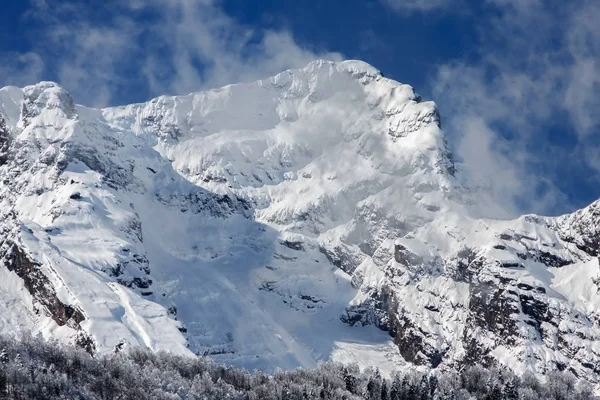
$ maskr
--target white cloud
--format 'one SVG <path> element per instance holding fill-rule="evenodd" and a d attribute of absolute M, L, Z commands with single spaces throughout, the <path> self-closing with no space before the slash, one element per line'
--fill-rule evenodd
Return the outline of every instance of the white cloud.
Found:
<path fill-rule="evenodd" d="M 196 1 L 177 0 L 164 3 L 160 0 L 156 0 L 163 11 L 163 20 L 152 27 L 157 35 L 174 47 L 171 61 L 174 73 L 172 81 L 164 82 L 160 80 L 161 68 L 157 66 L 166 61 L 156 54 L 143 71 L 159 92 L 187 92 L 202 87 L 214 87 L 236 82 L 258 79 L 289 68 L 302 66 L 317 58 L 341 59 L 340 54 L 326 53 L 317 53 L 299 46 L 288 31 L 264 31 L 258 32 L 238 24 L 209 2 L 200 3 Z M 201 70 L 197 69 L 197 64 L 203 65 Z"/>
<path fill-rule="evenodd" d="M 323 53 L 304 48 L 296 42 L 289 32 L 257 30 L 241 25 L 223 12 L 217 4 L 207 0 L 150 0 L 108 1 L 97 7 L 91 7 L 84 1 L 63 2 L 56 0 L 34 0 L 27 15 L 41 28 L 33 43 L 41 66 L 47 58 L 46 69 L 32 63 L 31 71 L 21 79 L 14 79 L 15 75 L 7 71 L 1 84 L 15 84 L 32 83 L 50 75 L 69 90 L 78 102 L 95 106 L 113 104 L 121 99 L 123 92 L 135 87 L 144 89 L 150 96 L 169 93 L 180 94 L 236 82 L 262 78 L 288 68 L 299 67 L 316 58 L 342 59 L 338 53 Z"/>
<path fill-rule="evenodd" d="M 456 146 L 458 158 L 464 160 L 467 175 L 489 182 L 498 201 L 515 214 L 525 212 L 553 213 L 567 210 L 566 196 L 544 176 L 548 170 L 556 172 L 561 168 L 574 168 L 587 161 L 586 168 L 597 168 L 598 164 L 583 156 L 568 159 L 569 166 L 560 164 L 557 157 L 568 158 L 569 149 L 559 149 L 549 144 L 547 131 L 556 123 L 566 123 L 571 129 L 572 140 L 578 141 L 581 149 L 593 133 L 599 133 L 600 123 L 600 99 L 597 95 L 600 83 L 600 33 L 594 26 L 600 17 L 600 3 L 594 1 L 554 2 L 555 8 L 542 1 L 487 0 L 487 6 L 493 8 L 493 17 L 484 19 L 479 26 L 480 46 L 474 62 L 460 60 L 441 66 L 433 84 L 433 95 L 440 105 L 446 124 L 445 128 Z"/>
<path fill-rule="evenodd" d="M 455 2 L 448 0 L 381 0 L 386 4 L 395 10 L 399 12 L 407 14 L 415 12 L 428 12 L 434 10 L 438 10 L 447 8 Z"/>
<path fill-rule="evenodd" d="M 600 21 L 600 3 L 596 1 L 590 1 L 576 12 L 568 28 L 567 35 L 568 51 L 573 63 L 568 71 L 568 85 L 564 102 L 564 106 L 569 112 L 578 132 L 582 135 L 587 135 L 593 132 L 597 133 L 600 126 L 600 95 L 600 37 L 600 29 L 598 29 L 598 21 Z"/>
<path fill-rule="evenodd" d="M 38 81 L 44 68 L 44 62 L 41 56 L 35 52 L 28 52 L 24 53 L 11 53 L 2 55 L 3 61 L 0 65 L 0 77 L 8 84 L 15 86 L 23 86 Z"/>

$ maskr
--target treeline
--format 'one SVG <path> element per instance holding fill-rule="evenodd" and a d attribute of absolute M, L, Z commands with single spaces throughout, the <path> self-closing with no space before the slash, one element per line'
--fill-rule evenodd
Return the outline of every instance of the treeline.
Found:
<path fill-rule="evenodd" d="M 550 373 L 544 385 L 530 374 L 520 377 L 504 370 L 473 367 L 458 373 L 447 373 L 436 376 L 414 372 L 400 373 L 390 380 L 382 378 L 377 370 L 359 371 L 357 366 L 346 366 L 335 363 L 323 363 L 313 369 L 300 369 L 278 372 L 271 375 L 218 365 L 207 358 L 194 359 L 136 349 L 105 356 L 92 357 L 79 348 L 67 347 L 35 337 L 28 336 L 18 341 L 0 337 L 0 398 L 17 399 L 209 399 L 271 400 L 329 399 L 408 400 L 468 399 L 579 400 L 595 398 L 589 385 L 578 383 L 570 373 Z"/>

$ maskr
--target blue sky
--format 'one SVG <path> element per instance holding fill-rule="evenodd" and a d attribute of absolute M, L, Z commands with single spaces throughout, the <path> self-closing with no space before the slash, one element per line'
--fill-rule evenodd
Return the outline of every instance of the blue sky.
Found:
<path fill-rule="evenodd" d="M 57 81 L 69 90 L 80 104 L 99 106 L 143 101 L 160 94 L 179 94 L 268 76 L 287 68 L 302 66 L 314 58 L 363 59 L 381 70 L 386 76 L 412 85 L 424 98 L 436 100 L 440 108 L 445 132 L 456 157 L 463 164 L 461 176 L 487 189 L 513 213 L 558 214 L 582 207 L 600 197 L 600 30 L 595 27 L 600 18 L 600 1 L 594 0 L 339 0 L 25 0 L 4 2 L 0 18 L 0 85 L 27 85 L 43 79 Z"/>

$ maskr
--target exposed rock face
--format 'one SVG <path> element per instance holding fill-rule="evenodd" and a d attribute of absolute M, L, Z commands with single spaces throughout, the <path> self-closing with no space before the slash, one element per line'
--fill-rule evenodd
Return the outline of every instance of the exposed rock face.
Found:
<path fill-rule="evenodd" d="M 288 71 L 261 81 L 178 97 L 163 96 L 145 103 L 99 110 L 76 105 L 70 95 L 57 84 L 45 82 L 22 89 L 0 88 L 0 217 L 2 276 L 20 283 L 17 291 L 0 279 L 0 290 L 32 312 L 33 321 L 27 328 L 75 342 L 93 351 L 112 352 L 132 344 L 186 354 L 202 354 L 250 368 L 309 366 L 324 358 L 380 366 L 385 372 L 409 364 L 446 369 L 477 363 L 502 364 L 519 371 L 528 369 L 540 374 L 566 368 L 581 378 L 596 382 L 600 357 L 600 266 L 599 202 L 569 215 L 553 218 L 528 215 L 515 220 L 493 220 L 477 217 L 491 203 L 487 195 L 459 184 L 435 103 L 423 101 L 410 87 L 385 78 L 374 68 L 357 60 L 338 63 L 315 61 L 303 69 Z"/>
<path fill-rule="evenodd" d="M 559 230 L 561 239 L 568 243 L 574 243 L 580 251 L 581 250 L 591 256 L 599 257 L 600 243 L 600 202 L 598 200 L 588 207 L 571 214 L 561 217 L 557 222 L 557 229 Z"/>
<path fill-rule="evenodd" d="M 69 305 L 63 304 L 57 296 L 52 284 L 46 276 L 41 270 L 41 265 L 36 262 L 31 260 L 23 251 L 13 244 L 8 246 L 6 254 L 2 254 L 2 259 L 6 264 L 3 266 L 16 273 L 23 280 L 25 288 L 33 295 L 39 305 L 45 308 L 54 321 L 60 326 L 68 325 L 76 329 L 85 318 L 80 309 Z"/>
<path fill-rule="evenodd" d="M 9 135 L 8 128 L 2 114 L 0 114 L 0 165 L 5 165 L 8 160 L 8 152 L 10 143 L 9 141 L 10 137 Z"/>
<path fill-rule="evenodd" d="M 64 304 L 58 297 L 53 284 L 46 274 L 42 270 L 42 265 L 34 261 L 19 248 L 17 244 L 4 242 L 0 246 L 0 259 L 3 264 L 3 267 L 14 273 L 23 280 L 24 287 L 31 295 L 35 300 L 34 309 L 36 314 L 46 314 L 60 327 L 66 326 L 76 331 L 75 342 L 91 354 L 96 351 L 96 347 L 93 338 L 82 329 L 80 325 L 86 318 L 81 308 L 77 305 Z"/>
<path fill-rule="evenodd" d="M 510 365 L 527 364 L 540 373 L 553 369 L 569 370 L 579 377 L 595 381 L 598 358 L 598 324 L 595 310 L 588 314 L 581 312 L 579 306 L 569 301 L 586 295 L 591 302 L 595 301 L 598 289 L 592 286 L 593 277 L 599 272 L 594 246 L 595 228 L 584 226 L 589 222 L 593 224 L 595 204 L 572 215 L 556 218 L 524 217 L 517 221 L 507 221 L 486 227 L 502 233 L 486 236 L 489 244 L 478 249 L 468 248 L 442 259 L 442 270 L 431 269 L 431 254 L 421 257 L 396 242 L 394 257 L 384 269 L 387 278 L 369 298 L 381 299 L 384 292 L 386 301 L 365 301 L 361 307 L 364 319 L 355 314 L 351 323 L 361 321 L 388 326 L 404 358 L 419 365 L 450 368 L 458 365 L 480 363 L 490 364 L 503 363 Z M 572 294 L 557 294 L 571 279 L 583 285 Z M 387 315 L 372 309 L 387 310 Z M 373 315 L 383 316 L 373 322 Z M 566 279 L 556 278 L 568 273 Z"/>

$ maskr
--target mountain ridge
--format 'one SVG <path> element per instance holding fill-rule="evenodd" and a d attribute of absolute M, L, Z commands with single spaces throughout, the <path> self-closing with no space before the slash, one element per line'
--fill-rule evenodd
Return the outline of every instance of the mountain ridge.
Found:
<path fill-rule="evenodd" d="M 600 358 L 598 315 L 593 311 L 598 301 L 598 201 L 577 212 L 558 217 L 523 216 L 513 220 L 480 218 L 492 208 L 496 214 L 500 208 L 485 191 L 470 189 L 456 178 L 457 168 L 443 134 L 437 105 L 422 100 L 411 87 L 386 78 L 376 69 L 361 61 L 330 62 L 320 60 L 266 79 L 182 96 L 162 96 L 145 103 L 99 109 L 80 106 L 57 84 L 46 82 L 24 88 L 0 88 L 0 195 L 3 202 L 1 255 L 7 284 L 0 287 L 9 296 L 4 304 L 17 304 L 28 312 L 11 316 L 0 330 L 11 329 L 11 323 L 81 344 L 93 351 L 105 352 L 128 345 L 212 356 L 218 360 L 250 368 L 310 366 L 323 359 L 381 365 L 383 372 L 415 365 L 425 368 L 456 368 L 465 363 L 501 363 L 518 372 L 529 370 L 542 375 L 553 369 L 569 369 L 580 378 L 596 382 L 595 364 Z"/>

